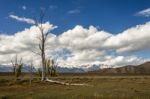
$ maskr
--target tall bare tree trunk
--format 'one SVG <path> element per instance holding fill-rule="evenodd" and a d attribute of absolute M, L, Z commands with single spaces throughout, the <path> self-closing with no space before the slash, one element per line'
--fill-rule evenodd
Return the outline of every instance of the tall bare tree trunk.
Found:
<path fill-rule="evenodd" d="M 44 34 L 43 29 L 42 22 L 41 24 L 41 28 L 40 29 L 42 38 L 41 36 L 42 39 L 41 40 L 40 50 L 41 48 L 41 52 L 42 66 L 42 70 L 43 68 L 42 72 L 42 76 L 41 80 L 43 81 L 46 80 L 46 73 L 45 60 L 45 45 L 46 37 L 48 37 Z M 47 33 L 47 35 L 48 35 L 48 34 Z"/>
<path fill-rule="evenodd" d="M 46 75 L 47 77 L 46 72 L 46 67 L 45 60 L 46 60 L 45 55 L 45 51 L 46 41 L 49 33 L 51 32 L 47 31 L 45 34 L 44 31 L 44 26 L 43 25 L 45 13 L 42 9 L 39 17 L 39 20 L 35 20 L 35 24 L 38 28 L 40 32 L 39 42 L 40 40 L 39 44 L 40 54 L 42 65 L 42 75 L 41 79 L 42 81 L 46 80 Z"/>
<path fill-rule="evenodd" d="M 45 49 L 44 51 L 45 47 L 44 49 L 45 45 L 44 47 L 45 44 L 43 42 L 42 46 L 43 44 L 41 52 L 42 65 L 42 70 L 43 68 L 42 73 L 42 78 L 41 79 L 42 81 L 46 79 L 45 66 Z"/>

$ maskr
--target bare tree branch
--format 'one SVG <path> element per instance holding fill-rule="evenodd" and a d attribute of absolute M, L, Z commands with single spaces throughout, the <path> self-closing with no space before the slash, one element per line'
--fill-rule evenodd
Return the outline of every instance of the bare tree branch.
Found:
<path fill-rule="evenodd" d="M 41 55 L 41 54 L 32 50 L 30 51 L 34 53 L 34 54 Z"/>

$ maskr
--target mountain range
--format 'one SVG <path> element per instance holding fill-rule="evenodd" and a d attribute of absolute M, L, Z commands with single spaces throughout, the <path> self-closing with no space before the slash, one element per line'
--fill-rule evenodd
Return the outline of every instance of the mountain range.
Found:
<path fill-rule="evenodd" d="M 99 70 L 103 65 L 104 67 L 104 64 L 86 64 L 88 65 L 75 66 L 77 67 L 73 66 L 59 66 L 57 67 L 57 71 L 61 73 L 82 73 L 86 72 Z M 12 72 L 13 71 L 13 67 L 12 66 L 0 65 L 0 72 Z M 29 72 L 30 67 L 28 66 L 23 66 L 22 71 L 25 72 Z M 34 71 L 36 71 L 36 68 L 34 68 Z"/>
<path fill-rule="evenodd" d="M 135 65 L 131 65 L 119 67 L 112 66 L 103 64 L 95 64 L 89 65 L 91 64 L 86 65 L 82 65 L 78 67 L 65 67 L 59 66 L 57 67 L 57 71 L 60 73 L 87 73 L 85 72 L 91 73 L 110 74 L 108 73 L 119 74 L 150 74 L 150 62 L 147 62 L 139 65 L 133 66 Z M 12 66 L 8 66 L 2 65 L 0 67 L 0 72 L 12 72 L 13 70 Z M 22 71 L 25 72 L 29 72 L 29 68 L 31 67 L 27 66 L 23 66 L 23 67 Z M 33 71 L 36 72 L 36 70 L 34 67 Z"/>
<path fill-rule="evenodd" d="M 84 65 L 77 67 L 67 67 L 63 66 L 62 68 L 62 66 L 58 66 L 57 69 L 58 72 L 63 73 L 84 73 L 85 72 L 99 70 L 100 69 L 100 65 L 97 65 L 93 64 L 95 65 Z M 12 72 L 13 71 L 13 67 L 12 66 L 0 65 L 0 72 Z M 30 67 L 28 66 L 23 66 L 22 71 L 25 72 L 29 72 Z M 34 68 L 33 71 L 36 72 L 36 68 Z"/>
<path fill-rule="evenodd" d="M 95 73 L 108 74 L 150 74 L 150 62 L 145 62 L 145 63 L 138 65 L 129 65 L 116 68 L 106 68 L 94 71 L 91 71 L 91 73 Z"/>

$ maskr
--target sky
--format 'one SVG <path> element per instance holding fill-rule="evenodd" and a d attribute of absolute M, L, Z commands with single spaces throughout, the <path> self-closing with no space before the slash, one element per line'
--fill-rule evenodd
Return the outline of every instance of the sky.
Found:
<path fill-rule="evenodd" d="M 36 26 L 34 26 L 35 19 L 39 16 L 40 9 L 46 9 L 45 20 L 43 24 L 46 28 L 45 32 L 50 30 L 49 38 L 47 42 L 48 49 L 46 52 L 48 57 L 58 58 L 58 60 L 61 66 L 79 66 L 83 64 L 106 64 L 118 66 L 122 66 L 132 64 L 139 64 L 150 60 L 150 52 L 149 54 L 150 46 L 150 21 L 150 0 L 1 0 L 0 3 L 0 53 L 0 64 L 9 64 L 11 59 L 17 54 L 19 56 L 24 58 L 24 63 L 29 63 L 29 61 L 34 60 L 35 65 L 38 66 L 40 65 L 40 60 L 39 56 L 34 55 L 31 50 L 35 50 L 37 47 L 38 41 L 35 37 L 39 34 Z"/>

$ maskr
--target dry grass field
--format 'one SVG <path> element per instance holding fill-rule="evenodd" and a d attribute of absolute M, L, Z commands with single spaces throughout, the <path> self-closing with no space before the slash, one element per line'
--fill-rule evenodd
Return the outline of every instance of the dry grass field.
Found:
<path fill-rule="evenodd" d="M 150 99 L 150 76 L 110 76 L 90 75 L 70 75 L 61 75 L 57 77 L 52 77 L 51 79 L 65 82 L 74 83 L 85 83 L 91 85 L 89 86 L 71 86 L 61 85 L 53 83 L 47 82 L 41 82 L 39 78 L 35 75 L 31 86 L 29 83 L 29 79 L 27 75 L 22 76 L 22 79 L 19 81 L 15 81 L 15 80 L 14 76 L 10 75 L 6 75 L 2 74 L 4 75 L 0 75 L 0 98 L 3 99 Z"/>

